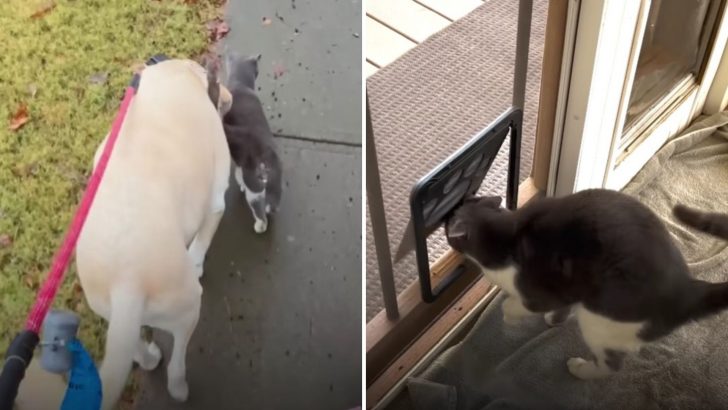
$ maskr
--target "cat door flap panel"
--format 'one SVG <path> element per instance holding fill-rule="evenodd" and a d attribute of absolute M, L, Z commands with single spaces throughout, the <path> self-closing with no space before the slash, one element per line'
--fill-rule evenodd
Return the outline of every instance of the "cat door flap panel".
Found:
<path fill-rule="evenodd" d="M 459 266 L 433 290 L 431 286 L 427 244 L 427 237 L 437 230 L 441 225 L 464 200 L 475 195 L 479 189 L 506 138 L 510 134 L 511 138 L 506 199 L 508 208 L 515 209 L 517 198 L 518 175 L 520 158 L 520 136 L 522 120 L 522 111 L 517 108 L 511 108 L 420 180 L 414 187 L 410 195 L 411 218 L 414 234 L 414 245 L 423 300 L 429 304 L 464 271 L 464 266 Z"/>

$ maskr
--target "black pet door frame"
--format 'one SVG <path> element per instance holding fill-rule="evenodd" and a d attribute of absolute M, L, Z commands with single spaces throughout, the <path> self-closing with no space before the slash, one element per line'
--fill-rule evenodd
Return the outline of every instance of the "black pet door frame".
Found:
<path fill-rule="evenodd" d="M 413 223 L 414 241 L 422 298 L 427 304 L 432 302 L 466 270 L 462 263 L 433 289 L 431 285 L 427 240 L 428 236 L 438 229 L 447 218 L 467 199 L 475 195 L 479 189 L 506 138 L 510 133 L 510 144 L 506 201 L 507 209 L 516 210 L 518 192 L 522 119 L 522 109 L 512 107 L 452 155 L 421 179 L 414 187 L 410 195 L 411 219 Z"/>

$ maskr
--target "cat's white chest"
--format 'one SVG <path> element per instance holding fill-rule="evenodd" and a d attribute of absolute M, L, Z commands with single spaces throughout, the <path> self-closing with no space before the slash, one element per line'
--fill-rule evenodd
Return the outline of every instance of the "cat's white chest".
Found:
<path fill-rule="evenodd" d="M 472 261 L 483 271 L 484 275 L 489 282 L 499 287 L 509 295 L 517 296 L 520 297 L 520 293 L 516 287 L 515 283 L 516 277 L 518 271 L 516 266 L 512 265 L 499 269 L 491 269 L 483 267 L 479 262 L 469 256 L 468 258 Z"/>

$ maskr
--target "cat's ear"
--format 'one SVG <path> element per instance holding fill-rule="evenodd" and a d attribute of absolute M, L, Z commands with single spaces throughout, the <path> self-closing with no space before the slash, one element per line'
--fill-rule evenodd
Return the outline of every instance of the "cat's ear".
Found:
<path fill-rule="evenodd" d="M 254 75 L 255 79 L 257 79 L 259 71 L 258 65 L 263 55 L 259 53 L 259 54 L 251 56 L 247 59 L 252 63 L 252 65 L 254 68 Z"/>
<path fill-rule="evenodd" d="M 205 55 L 202 59 L 201 64 L 205 69 L 207 73 L 208 79 L 213 78 L 217 81 L 218 74 L 220 66 L 220 56 L 214 53 L 210 53 Z"/>
<path fill-rule="evenodd" d="M 456 215 L 448 220 L 445 225 L 447 243 L 456 251 L 464 253 L 469 249 L 470 235 L 470 227 L 468 223 Z"/>
<path fill-rule="evenodd" d="M 207 77 L 208 95 L 213 104 L 217 109 L 219 108 L 220 94 L 220 85 L 218 79 L 219 63 L 219 59 L 212 56 L 205 58 L 205 68 L 207 73 Z"/>
<path fill-rule="evenodd" d="M 490 208 L 497 209 L 501 207 L 502 201 L 502 197 L 498 196 L 486 196 L 488 197 L 483 197 L 480 201 L 481 204 Z"/>
<path fill-rule="evenodd" d="M 490 208 L 496 209 L 500 208 L 502 202 L 502 198 L 499 196 L 485 196 L 481 197 L 474 197 L 466 199 L 464 203 L 472 203 L 484 206 Z"/>

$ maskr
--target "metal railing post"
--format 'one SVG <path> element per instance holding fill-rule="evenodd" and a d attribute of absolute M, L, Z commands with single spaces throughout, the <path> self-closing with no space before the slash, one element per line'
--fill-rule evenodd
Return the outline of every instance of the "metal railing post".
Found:
<path fill-rule="evenodd" d="M 370 215 L 379 270 L 382 293 L 387 316 L 391 321 L 399 317 L 396 292 L 395 288 L 391 255 L 387 229 L 376 151 L 367 94 L 366 101 L 366 186 L 368 206 Z"/>
<path fill-rule="evenodd" d="M 523 110 L 525 102 L 525 96 L 528 66 L 528 60 L 532 14 L 533 4 L 533 0 L 520 0 L 519 5 L 517 29 L 516 50 L 515 67 L 514 72 L 513 101 L 512 105 Z"/>

